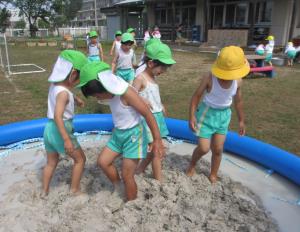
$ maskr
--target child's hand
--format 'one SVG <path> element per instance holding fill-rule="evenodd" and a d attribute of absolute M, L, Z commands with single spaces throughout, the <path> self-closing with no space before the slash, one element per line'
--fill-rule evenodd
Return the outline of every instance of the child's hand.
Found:
<path fill-rule="evenodd" d="M 244 136 L 246 132 L 245 127 L 245 126 L 244 122 L 239 122 L 239 134 L 240 136 Z"/>
<path fill-rule="evenodd" d="M 153 155 L 158 157 L 162 160 L 165 155 L 166 151 L 165 150 L 165 146 L 163 144 L 162 139 L 156 139 L 158 140 L 154 140 L 149 146 L 149 151 L 153 153 Z"/>
<path fill-rule="evenodd" d="M 78 97 L 75 98 L 75 99 L 77 106 L 82 107 L 86 106 L 85 105 L 84 101 Z"/>
<path fill-rule="evenodd" d="M 64 147 L 67 154 L 72 154 L 74 150 L 74 147 L 70 139 L 68 139 L 64 141 Z"/>
<path fill-rule="evenodd" d="M 190 118 L 189 122 L 189 126 L 192 131 L 196 132 L 197 130 L 197 121 L 195 116 L 194 116 Z"/>

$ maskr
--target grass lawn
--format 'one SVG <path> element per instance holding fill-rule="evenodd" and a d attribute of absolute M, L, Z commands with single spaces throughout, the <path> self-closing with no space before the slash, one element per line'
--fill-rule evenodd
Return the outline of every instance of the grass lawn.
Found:
<path fill-rule="evenodd" d="M 300 137 L 300 109 L 299 105 L 300 93 L 299 89 L 300 83 L 300 65 L 298 64 L 292 68 L 282 67 L 276 67 L 277 77 L 273 79 L 264 77 L 252 78 L 248 78 L 243 81 L 243 89 L 244 108 L 246 119 L 247 135 L 267 142 L 294 153 L 300 156 L 300 145 L 299 141 Z M 11 54 L 11 63 L 17 64 L 24 63 L 34 63 L 46 69 L 44 73 L 17 75 L 11 77 L 10 81 L 0 72 L 0 124 L 4 124 L 17 121 L 28 120 L 46 116 L 48 87 L 47 79 L 50 74 L 53 65 L 60 51 L 58 48 L 42 47 L 29 48 L 22 45 L 18 45 L 9 47 Z M 174 52 L 175 60 L 178 62 L 165 74 L 161 75 L 158 79 L 160 86 L 162 100 L 167 109 L 169 117 L 187 119 L 188 115 L 189 101 L 196 87 L 199 85 L 202 75 L 209 70 L 214 58 L 212 54 L 185 52 Z M 105 113 L 109 112 L 108 107 L 98 105 L 94 99 L 88 99 L 86 102 L 86 107 L 82 109 L 77 109 L 77 113 Z M 234 112 L 230 129 L 237 132 L 238 126 L 236 115 Z M 108 44 L 104 44 L 105 56 L 105 60 L 110 63 L 112 58 L 108 55 L 110 47 Z M 139 48 L 137 58 L 139 59 L 142 49 Z"/>

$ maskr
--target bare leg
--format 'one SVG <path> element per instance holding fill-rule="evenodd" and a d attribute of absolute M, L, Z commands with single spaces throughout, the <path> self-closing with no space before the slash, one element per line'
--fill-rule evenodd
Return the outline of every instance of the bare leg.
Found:
<path fill-rule="evenodd" d="M 138 164 L 138 159 L 132 159 L 124 158 L 122 164 L 122 176 L 125 186 L 126 197 L 127 201 L 133 200 L 136 199 L 137 195 L 137 186 L 134 177 L 135 171 Z"/>
<path fill-rule="evenodd" d="M 217 182 L 217 175 L 220 165 L 221 162 L 223 149 L 226 136 L 227 135 L 215 134 L 212 138 L 212 143 L 211 148 L 212 152 L 211 167 L 211 173 L 209 177 L 209 180 L 213 183 Z"/>
<path fill-rule="evenodd" d="M 120 182 L 120 177 L 118 172 L 116 168 L 113 164 L 113 162 L 119 155 L 120 154 L 113 151 L 107 147 L 105 147 L 100 154 L 97 162 L 98 164 L 104 172 L 109 179 L 114 185 L 118 185 Z"/>
<path fill-rule="evenodd" d="M 47 153 L 47 163 L 44 168 L 43 171 L 43 194 L 47 195 L 49 191 L 49 186 L 54 172 L 58 163 L 59 159 L 59 154 L 57 153 Z"/>
<path fill-rule="evenodd" d="M 192 159 L 186 172 L 186 175 L 191 177 L 192 176 L 194 175 L 195 171 L 196 164 L 199 159 L 203 156 L 209 152 L 210 146 L 210 140 L 208 139 L 203 138 L 199 138 L 198 142 L 198 146 L 195 148 L 193 152 Z"/>
<path fill-rule="evenodd" d="M 86 160 L 86 158 L 81 148 L 77 149 L 70 155 L 70 156 L 74 161 L 72 172 L 72 176 L 71 185 L 70 189 L 71 193 L 76 193 L 80 192 L 80 181 L 84 168 Z"/>
<path fill-rule="evenodd" d="M 148 153 L 146 158 L 141 161 L 136 170 L 136 174 L 140 174 L 144 172 L 147 167 L 151 162 L 153 157 L 152 158 L 152 153 Z"/>

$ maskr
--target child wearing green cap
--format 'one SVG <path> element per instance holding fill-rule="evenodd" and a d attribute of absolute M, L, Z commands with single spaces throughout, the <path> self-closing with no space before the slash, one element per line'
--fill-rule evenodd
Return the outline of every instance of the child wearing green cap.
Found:
<path fill-rule="evenodd" d="M 88 60 L 92 62 L 95 61 L 103 61 L 104 59 L 103 55 L 103 51 L 101 43 L 98 40 L 98 35 L 96 31 L 91 31 L 89 34 L 90 41 L 89 42 L 87 48 L 88 56 Z"/>
<path fill-rule="evenodd" d="M 137 43 L 135 39 L 136 34 L 136 30 L 133 28 L 128 28 L 127 31 L 127 33 L 130 33 L 133 37 L 133 42 L 134 42 L 132 46 L 132 49 L 135 50 L 137 49 Z"/>
<path fill-rule="evenodd" d="M 125 33 L 122 35 L 121 42 L 121 46 L 119 50 L 116 53 L 113 59 L 112 64 L 112 70 L 114 74 L 115 72 L 117 76 L 119 76 L 129 83 L 131 84 L 133 82 L 134 78 L 134 69 L 136 66 L 136 57 L 134 52 L 132 48 L 133 42 L 133 36 L 129 33 Z"/>
<path fill-rule="evenodd" d="M 164 115 L 166 115 L 164 106 L 161 101 L 158 84 L 156 82 L 156 77 L 165 72 L 167 68 L 176 63 L 172 58 L 172 54 L 170 49 L 167 45 L 160 42 L 156 42 L 146 46 L 144 61 L 146 65 L 146 69 L 134 80 L 133 85 L 148 104 L 159 128 L 161 137 L 163 138 L 167 136 L 169 133 L 165 122 Z M 137 169 L 136 173 L 138 174 L 144 172 L 147 166 L 152 162 L 152 167 L 154 178 L 160 181 L 162 180 L 161 161 L 161 157 L 157 156 L 150 152 L 144 160 L 140 164 Z M 143 121 L 147 134 L 147 143 L 151 144 L 153 140 L 151 132 L 145 121 Z"/>
<path fill-rule="evenodd" d="M 242 137 L 245 133 L 243 106 L 241 91 L 241 79 L 249 73 L 250 67 L 241 48 L 234 46 L 230 46 L 222 49 L 213 66 L 210 73 L 204 76 L 199 86 L 192 97 L 190 105 L 190 113 L 189 126 L 198 138 L 198 145 L 193 152 L 192 159 L 186 173 L 189 176 L 194 176 L 197 161 L 211 150 L 212 151 L 211 170 L 209 180 L 214 184 L 217 180 L 217 174 L 221 162 L 223 149 L 226 136 L 231 118 L 231 110 L 230 108 L 233 101 L 235 106 L 239 121 L 239 133 Z M 199 101 L 202 97 L 202 102 Z"/>
<path fill-rule="evenodd" d="M 114 53 L 113 53 L 115 50 L 115 53 L 120 49 L 121 45 L 121 39 L 122 33 L 121 31 L 117 31 L 115 34 L 115 39 L 113 43 L 110 51 L 110 53 L 111 57 Z"/>
<path fill-rule="evenodd" d="M 47 163 L 43 170 L 43 196 L 47 195 L 49 191 L 49 185 L 59 160 L 59 156 L 69 155 L 74 161 L 72 173 L 70 192 L 77 195 L 80 191 L 80 180 L 84 167 L 86 158 L 76 138 L 73 133 L 74 102 L 83 107 L 83 103 L 80 98 L 75 98 L 70 90 L 79 83 L 79 73 L 81 69 L 87 62 L 87 60 L 84 54 L 80 52 L 72 50 L 66 50 L 61 52 L 57 60 L 50 76 L 48 80 L 51 84 L 49 89 L 48 100 L 48 111 L 47 113 L 48 121 L 45 127 L 44 134 L 44 142 L 47 155 Z"/>
<path fill-rule="evenodd" d="M 129 201 L 137 198 L 137 186 L 134 178 L 135 170 L 140 159 L 145 158 L 147 151 L 147 146 L 145 137 L 144 128 L 141 122 L 141 115 L 145 118 L 153 135 L 153 141 L 150 148 L 155 155 L 159 157 L 164 156 L 165 152 L 157 125 L 153 116 L 148 108 L 135 89 L 122 79 L 111 72 L 108 65 L 103 62 L 94 62 L 86 65 L 81 72 L 80 81 L 80 85 L 83 95 L 87 97 L 91 96 L 95 97 L 99 100 L 109 99 L 109 104 L 112 114 L 114 126 L 113 132 L 109 141 L 98 157 L 98 164 L 113 184 L 116 190 L 120 190 L 121 183 L 121 179 L 117 170 L 113 163 L 121 153 L 123 157 L 122 164 L 122 176 L 125 186 L 126 199 Z"/>

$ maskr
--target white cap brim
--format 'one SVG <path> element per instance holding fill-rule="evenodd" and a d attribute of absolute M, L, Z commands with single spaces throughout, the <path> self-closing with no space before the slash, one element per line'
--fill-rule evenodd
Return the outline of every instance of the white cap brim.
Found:
<path fill-rule="evenodd" d="M 71 71 L 73 67 L 73 64 L 70 62 L 60 57 L 59 56 L 55 64 L 51 74 L 49 78 L 48 79 L 49 82 L 59 82 L 65 80 Z"/>
<path fill-rule="evenodd" d="M 123 95 L 126 91 L 127 90 L 129 85 L 126 81 L 119 77 L 113 74 L 111 70 L 106 70 L 108 71 L 105 71 L 98 73 L 98 79 L 106 90 L 112 94 L 117 95 Z"/>

